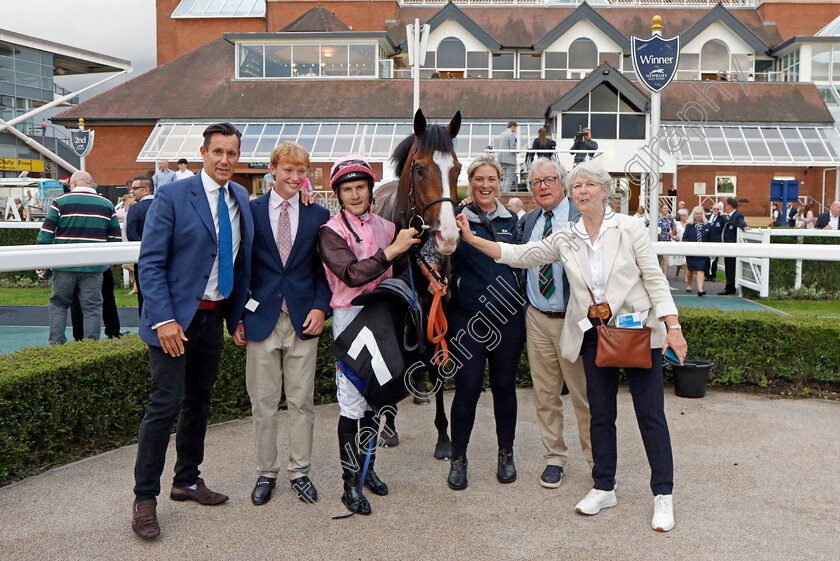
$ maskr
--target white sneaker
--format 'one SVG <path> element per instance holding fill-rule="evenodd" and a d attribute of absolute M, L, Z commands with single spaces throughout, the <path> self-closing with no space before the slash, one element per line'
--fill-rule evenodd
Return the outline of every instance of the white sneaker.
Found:
<path fill-rule="evenodd" d="M 617 502 L 615 491 L 605 491 L 596 489 L 592 489 L 576 506 L 576 511 L 583 514 L 592 515 L 599 513 L 601 509 L 616 506 Z"/>
<path fill-rule="evenodd" d="M 664 532 L 670 531 L 674 527 L 673 504 L 673 495 L 656 495 L 654 499 L 654 512 L 651 524 L 652 528 L 657 531 Z"/>

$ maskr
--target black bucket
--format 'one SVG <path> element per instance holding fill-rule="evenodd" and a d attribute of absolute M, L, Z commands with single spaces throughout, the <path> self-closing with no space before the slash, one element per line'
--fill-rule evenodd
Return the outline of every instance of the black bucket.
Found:
<path fill-rule="evenodd" d="M 672 364 L 672 368 L 674 376 L 674 389 L 677 396 L 688 398 L 700 398 L 705 397 L 706 393 L 708 379 L 713 363 L 704 361 L 686 359 L 684 365 Z"/>

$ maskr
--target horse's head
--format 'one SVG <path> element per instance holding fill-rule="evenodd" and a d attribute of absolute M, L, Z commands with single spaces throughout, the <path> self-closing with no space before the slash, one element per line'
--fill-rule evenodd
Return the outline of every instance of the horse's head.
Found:
<path fill-rule="evenodd" d="M 453 253 L 459 240 L 459 231 L 455 221 L 455 206 L 457 199 L 457 182 L 461 167 L 454 150 L 453 140 L 459 132 L 462 116 L 459 111 L 445 128 L 438 125 L 428 126 L 422 111 L 418 110 L 414 120 L 414 136 L 404 140 L 395 152 L 394 160 L 397 165 L 402 167 L 400 178 L 401 208 L 408 208 L 409 217 L 414 221 L 409 226 L 419 227 L 421 218 L 433 234 L 437 251 L 445 256 Z"/>

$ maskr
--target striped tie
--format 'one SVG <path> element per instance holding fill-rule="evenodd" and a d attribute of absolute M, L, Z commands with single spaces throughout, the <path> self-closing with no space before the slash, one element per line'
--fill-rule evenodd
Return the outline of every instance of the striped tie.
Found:
<path fill-rule="evenodd" d="M 539 270 L 539 288 L 541 295 L 548 299 L 554 292 L 555 288 L 553 274 L 553 263 L 548 263 L 541 266 Z M 544 213 L 545 220 L 545 224 L 542 238 L 544 239 L 552 235 L 552 224 L 551 220 L 553 216 L 552 210 Z"/>

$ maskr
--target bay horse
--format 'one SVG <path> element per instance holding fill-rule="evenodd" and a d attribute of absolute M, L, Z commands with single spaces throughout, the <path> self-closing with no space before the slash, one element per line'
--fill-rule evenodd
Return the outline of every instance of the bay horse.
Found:
<path fill-rule="evenodd" d="M 461 115 L 459 110 L 447 126 L 429 125 L 419 108 L 414 117 L 414 134 L 407 137 L 396 147 L 392 155 L 392 162 L 399 173 L 399 180 L 382 185 L 375 192 L 375 213 L 397 224 L 398 228 L 416 227 L 422 240 L 417 251 L 409 253 L 415 292 L 424 312 L 431 322 L 445 322 L 438 302 L 442 296 L 433 297 L 428 290 L 429 282 L 423 270 L 431 265 L 445 282 L 449 275 L 449 256 L 455 251 L 460 235 L 455 219 L 455 206 L 457 202 L 457 182 L 461 167 L 456 155 L 453 141 L 460 129 Z M 451 455 L 451 443 L 448 433 L 448 422 L 444 406 L 442 391 L 435 391 L 435 424 L 438 434 L 434 456 L 439 459 L 448 459 Z M 427 370 L 434 388 L 440 390 L 443 380 L 430 352 L 428 357 Z M 387 423 L 388 428 L 393 430 L 393 424 Z M 442 339 L 442 335 L 434 339 Z"/>

